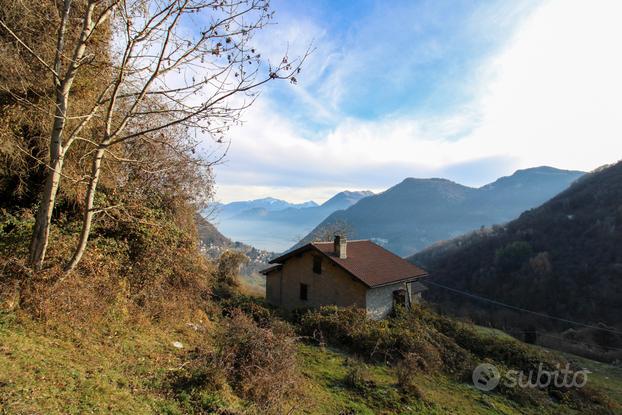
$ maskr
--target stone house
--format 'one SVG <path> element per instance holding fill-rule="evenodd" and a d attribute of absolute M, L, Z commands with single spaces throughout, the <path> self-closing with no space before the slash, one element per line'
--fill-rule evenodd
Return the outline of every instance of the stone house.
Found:
<path fill-rule="evenodd" d="M 270 261 L 274 265 L 262 271 L 266 278 L 266 298 L 269 303 L 287 310 L 299 308 L 318 307 L 323 305 L 354 306 L 366 309 L 369 318 L 380 319 L 386 317 L 397 303 L 407 307 L 420 299 L 420 293 L 426 288 L 417 280 L 428 275 L 424 270 L 368 240 L 349 241 L 336 235 L 334 242 L 315 242 L 307 244 Z"/>

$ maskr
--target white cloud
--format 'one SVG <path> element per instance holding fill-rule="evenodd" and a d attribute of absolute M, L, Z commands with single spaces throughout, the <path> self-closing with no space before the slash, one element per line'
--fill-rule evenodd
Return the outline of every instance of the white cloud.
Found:
<path fill-rule="evenodd" d="M 493 59 L 483 63 L 476 87 L 479 96 L 461 111 L 446 117 L 422 119 L 388 117 L 372 122 L 344 118 L 329 132 L 315 140 L 308 140 L 288 118 L 288 108 L 276 108 L 273 102 L 261 101 L 245 115 L 247 122 L 244 127 L 233 131 L 228 163 L 217 168 L 218 197 L 224 201 L 265 196 L 278 196 L 295 201 L 325 198 L 344 188 L 380 190 L 408 176 L 426 176 L 441 175 L 468 184 L 482 184 L 514 169 L 546 164 L 562 168 L 589 170 L 606 163 L 617 161 L 622 156 L 622 55 L 619 50 L 622 28 L 617 19 L 622 13 L 622 3 L 615 1 L 585 1 L 556 0 L 543 4 L 525 20 L 507 46 Z"/>
<path fill-rule="evenodd" d="M 554 164 L 569 168 L 590 169 L 605 163 L 615 161 L 622 155 L 622 105 L 622 54 L 618 53 L 622 30 L 618 18 L 622 13 L 622 3 L 615 1 L 602 1 L 590 2 L 559 0 L 544 5 L 524 24 L 509 47 L 493 63 L 498 74 L 481 101 L 483 118 L 481 127 L 470 138 L 474 145 L 485 146 L 488 152 L 511 154 L 519 158 L 521 165 Z"/>

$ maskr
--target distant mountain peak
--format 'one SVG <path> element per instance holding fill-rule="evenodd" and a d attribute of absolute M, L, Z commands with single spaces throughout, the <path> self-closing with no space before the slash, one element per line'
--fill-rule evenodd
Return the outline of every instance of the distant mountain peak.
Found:
<path fill-rule="evenodd" d="M 463 187 L 468 187 L 448 179 L 444 178 L 433 177 L 429 178 L 422 178 L 408 177 L 394 187 L 402 185 L 409 185 L 432 184 L 442 184 L 453 185 Z"/>
<path fill-rule="evenodd" d="M 561 169 L 549 166 L 544 165 L 530 168 L 520 169 L 517 170 L 510 176 L 527 174 L 534 173 L 553 173 L 557 174 L 576 173 L 584 174 L 585 172 L 575 170 L 571 170 Z"/>
<path fill-rule="evenodd" d="M 269 203 L 273 203 L 286 202 L 283 200 L 271 197 L 264 197 L 266 198 L 257 199 L 253 201 L 264 201 Z"/>
<path fill-rule="evenodd" d="M 303 208 L 315 207 L 319 206 L 315 201 L 311 200 L 309 201 L 308 201 L 296 204 L 293 204 L 294 207 Z"/>
<path fill-rule="evenodd" d="M 469 187 L 443 178 L 407 178 L 382 193 L 370 196 L 344 210 L 333 213 L 308 234 L 302 241 L 311 240 L 333 226 L 345 226 L 351 230 L 351 237 L 359 239 L 369 239 L 373 238 L 386 240 L 386 248 L 400 255 L 412 253 L 440 240 L 447 239 L 481 227 L 504 223 L 517 217 L 524 211 L 538 206 L 565 189 L 584 173 L 568 171 L 542 166 L 517 172 L 480 188 Z"/>
<path fill-rule="evenodd" d="M 622 279 L 622 256 L 619 248 L 622 235 L 620 223 L 620 201 L 622 197 L 622 162 L 573 179 L 579 172 L 559 170 L 547 166 L 517 172 L 513 175 L 523 178 L 532 195 L 553 189 L 551 184 L 564 177 L 573 184 L 540 206 L 526 211 L 501 227 L 477 230 L 454 239 L 445 240 L 413 256 L 411 260 L 427 268 L 438 283 L 468 292 L 476 292 L 483 296 L 549 314 L 563 315 L 568 319 L 601 325 L 620 326 Z M 477 323 L 480 316 L 486 315 L 487 323 L 495 323 L 513 329 L 512 325 L 521 326 L 522 321 L 503 318 L 488 318 L 492 313 L 481 313 L 480 303 L 460 298 L 442 291 L 432 292 L 428 299 L 441 304 L 449 311 L 460 310 L 460 315 L 471 316 Z M 500 192 L 501 197 L 490 198 L 496 206 L 522 191 L 500 185 L 488 193 Z M 533 320 L 533 330 L 567 330 L 567 324 L 552 325 L 553 321 Z M 583 328 L 578 328 L 573 333 L 573 339 L 594 336 Z M 520 182 L 511 176 L 497 181 Z M 529 173 L 536 171 L 536 180 L 531 180 Z M 587 300 L 601 307 L 585 306 Z"/>
<path fill-rule="evenodd" d="M 324 208 L 331 207 L 339 209 L 347 208 L 365 197 L 373 195 L 374 193 L 370 191 L 352 191 L 346 190 L 336 194 L 321 205 Z"/>
<path fill-rule="evenodd" d="M 541 187 L 549 185 L 557 186 L 555 185 L 562 177 L 573 181 L 583 176 L 586 172 L 571 170 L 565 170 L 547 166 L 540 166 L 536 167 L 516 170 L 512 175 L 501 177 L 493 182 L 481 187 L 480 190 L 489 190 L 496 189 L 500 187 L 507 187 L 507 188 L 525 185 L 528 182 L 541 182 Z"/>

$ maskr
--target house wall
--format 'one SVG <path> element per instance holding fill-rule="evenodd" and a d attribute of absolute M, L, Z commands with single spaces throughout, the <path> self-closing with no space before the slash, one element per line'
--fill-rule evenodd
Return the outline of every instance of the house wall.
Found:
<path fill-rule="evenodd" d="M 374 319 L 382 319 L 388 316 L 388 314 L 393 310 L 393 292 L 397 290 L 407 288 L 405 283 L 398 283 L 370 289 L 366 293 L 366 308 L 368 317 Z"/>
<path fill-rule="evenodd" d="M 413 293 L 412 287 L 412 283 L 407 283 L 409 297 L 411 302 L 411 304 L 421 304 L 423 301 L 421 292 L 415 293 Z"/>
<path fill-rule="evenodd" d="M 322 261 L 322 274 L 313 273 L 313 251 L 307 251 L 298 256 L 291 257 L 283 264 L 281 270 L 271 272 L 267 275 L 266 284 L 266 296 L 269 303 L 291 310 L 298 308 L 313 307 L 318 307 L 323 305 L 354 306 L 365 308 L 366 304 L 366 293 L 367 289 L 365 285 L 337 266 L 324 257 Z M 300 300 L 300 283 L 308 285 L 308 301 Z"/>
<path fill-rule="evenodd" d="M 280 306 L 281 302 L 281 287 L 282 269 L 270 271 L 266 276 L 266 299 L 268 303 L 273 305 Z"/>

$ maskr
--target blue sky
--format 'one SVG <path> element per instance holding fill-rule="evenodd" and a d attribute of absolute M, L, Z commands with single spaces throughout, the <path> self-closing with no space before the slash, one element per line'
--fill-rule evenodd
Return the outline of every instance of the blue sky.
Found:
<path fill-rule="evenodd" d="M 272 4 L 278 22 L 257 35 L 255 41 L 265 55 L 276 62 L 286 49 L 291 56 L 301 55 L 310 43 L 315 48 L 299 78 L 299 84 L 269 83 L 256 103 L 244 116 L 244 125 L 233 130 L 227 161 L 216 168 L 217 198 L 223 202 L 270 196 L 296 201 L 312 199 L 320 202 L 340 190 L 370 189 L 378 192 L 408 177 L 445 177 L 469 185 L 481 185 L 520 168 L 542 165 L 587 170 L 619 160 L 622 149 L 621 107 L 620 103 L 622 63 L 617 49 L 622 33 L 616 18 L 622 9 L 618 1 L 585 2 L 569 0 L 535 1 L 328 1 L 276 0 Z"/>

